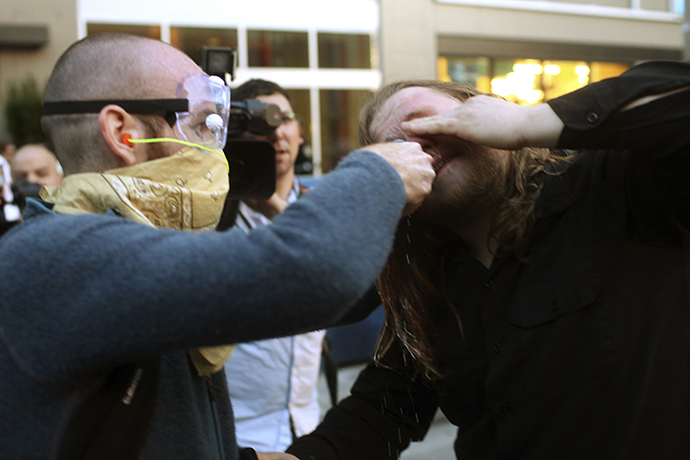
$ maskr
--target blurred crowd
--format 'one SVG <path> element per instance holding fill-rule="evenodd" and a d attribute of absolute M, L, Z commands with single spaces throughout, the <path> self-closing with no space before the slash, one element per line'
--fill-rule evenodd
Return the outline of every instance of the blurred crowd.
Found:
<path fill-rule="evenodd" d="M 61 182 L 63 173 L 59 163 L 53 152 L 44 144 L 29 144 L 23 145 L 18 148 L 11 141 L 0 141 L 0 164 L 2 171 L 0 178 L 0 186 L 2 190 L 0 197 L 0 235 L 21 221 L 21 214 L 27 197 L 38 197 L 41 186 L 58 186 Z"/>

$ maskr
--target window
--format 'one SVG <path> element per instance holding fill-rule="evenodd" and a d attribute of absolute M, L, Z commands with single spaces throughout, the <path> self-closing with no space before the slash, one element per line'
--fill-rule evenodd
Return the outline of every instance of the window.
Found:
<path fill-rule="evenodd" d="M 320 90 L 320 103 L 322 162 L 322 171 L 325 173 L 333 169 L 344 156 L 359 147 L 358 124 L 358 114 L 366 99 L 372 93 L 362 90 Z"/>
<path fill-rule="evenodd" d="M 369 69 L 372 67 L 371 62 L 370 35 L 354 34 L 317 33 L 319 68 L 364 69 Z"/>
<path fill-rule="evenodd" d="M 438 60 L 439 70 L 439 78 L 444 81 L 456 81 L 470 84 L 485 92 L 491 92 L 500 95 L 513 102 L 524 105 L 534 104 L 552 99 L 577 89 L 589 83 L 619 75 L 629 68 L 629 64 L 579 61 L 521 59 L 465 58 L 442 57 Z"/>
<path fill-rule="evenodd" d="M 247 30 L 248 52 L 248 67 L 274 67 L 305 68 L 309 67 L 308 44 L 308 36 L 307 32 L 287 32 L 275 31 Z"/>
<path fill-rule="evenodd" d="M 491 60 L 488 58 L 448 58 L 440 57 L 438 63 L 438 68 L 439 79 L 443 81 L 450 81 L 467 84 L 471 85 L 484 92 L 490 92 L 491 90 Z"/>
<path fill-rule="evenodd" d="M 161 28 L 157 25 L 142 25 L 120 24 L 96 23 L 87 23 L 87 35 L 92 35 L 100 33 L 124 33 L 134 35 L 142 36 L 154 39 L 161 39 Z"/>
<path fill-rule="evenodd" d="M 207 46 L 237 48 L 237 29 L 203 28 L 171 26 L 170 31 L 171 44 L 184 52 L 194 60 L 198 65 L 202 65 L 202 47 Z"/>

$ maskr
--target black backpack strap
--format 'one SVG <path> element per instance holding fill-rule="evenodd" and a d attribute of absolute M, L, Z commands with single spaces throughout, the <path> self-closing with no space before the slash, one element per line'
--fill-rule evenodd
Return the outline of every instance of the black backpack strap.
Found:
<path fill-rule="evenodd" d="M 155 403 L 160 367 L 160 357 L 155 357 L 136 364 L 128 364 L 117 368 L 104 378 L 99 388 L 85 401 L 72 418 L 63 438 L 58 460 L 119 460 L 138 459 L 143 448 Z"/>

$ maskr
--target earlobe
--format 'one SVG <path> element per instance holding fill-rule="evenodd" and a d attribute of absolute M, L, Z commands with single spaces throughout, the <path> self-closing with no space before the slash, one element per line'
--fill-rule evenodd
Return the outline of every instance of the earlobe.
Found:
<path fill-rule="evenodd" d="M 136 146 L 129 140 L 136 138 L 139 133 L 139 125 L 134 117 L 117 105 L 112 104 L 104 107 L 99 113 L 98 120 L 101 133 L 106 143 L 112 152 L 123 164 L 128 166 L 140 162 L 135 151 Z"/>

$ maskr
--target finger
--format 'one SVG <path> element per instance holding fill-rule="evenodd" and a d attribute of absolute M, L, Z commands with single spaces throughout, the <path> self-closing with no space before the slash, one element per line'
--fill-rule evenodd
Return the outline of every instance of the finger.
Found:
<path fill-rule="evenodd" d="M 440 115 L 435 115 L 435 116 L 420 118 L 402 122 L 400 128 L 409 135 L 424 135 L 447 134 L 455 134 L 456 128 L 454 124 L 454 119 L 448 116 Z"/>

